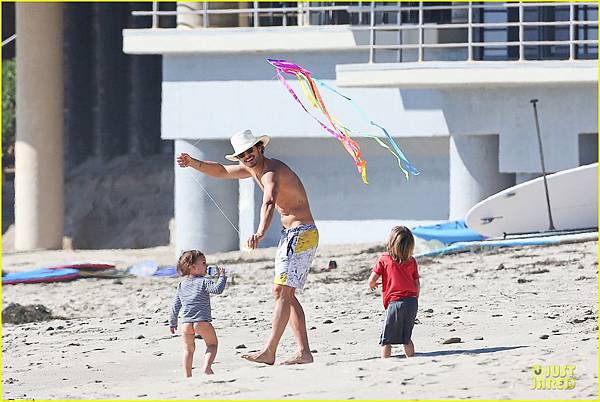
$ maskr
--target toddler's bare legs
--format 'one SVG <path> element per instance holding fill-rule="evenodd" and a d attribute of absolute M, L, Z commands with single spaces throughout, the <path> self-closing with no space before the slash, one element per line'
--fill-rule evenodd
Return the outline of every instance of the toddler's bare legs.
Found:
<path fill-rule="evenodd" d="M 204 340 L 206 344 L 206 349 L 204 359 L 204 365 L 203 369 L 205 374 L 214 374 L 214 373 L 211 367 L 214 360 L 216 356 L 218 347 L 218 342 L 216 334 L 214 328 L 210 322 L 198 322 L 194 324 L 194 328 L 195 332 L 199 334 Z"/>
<path fill-rule="evenodd" d="M 415 355 L 414 344 L 411 339 L 408 344 L 403 344 L 404 348 L 406 357 L 414 357 Z M 389 358 L 391 355 L 391 351 L 392 347 L 388 344 L 389 345 L 383 345 L 381 351 L 381 358 Z"/>
<path fill-rule="evenodd" d="M 404 347 L 406 358 L 415 356 L 414 344 L 413 343 L 411 339 L 408 344 L 404 344 Z"/>
<path fill-rule="evenodd" d="M 381 358 L 386 359 L 384 358 L 389 358 L 391 355 L 391 350 L 392 348 L 390 344 L 386 344 L 388 345 L 383 345 L 381 351 Z"/>
<path fill-rule="evenodd" d="M 194 327 L 190 324 L 184 323 L 181 328 L 182 332 L 182 336 L 184 344 L 183 362 L 184 372 L 186 377 L 192 377 L 192 371 L 193 355 L 195 350 Z"/>

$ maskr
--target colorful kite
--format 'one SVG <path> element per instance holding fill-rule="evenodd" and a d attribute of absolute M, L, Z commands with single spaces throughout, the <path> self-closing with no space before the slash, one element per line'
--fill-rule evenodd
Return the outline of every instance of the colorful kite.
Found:
<path fill-rule="evenodd" d="M 417 176 L 420 172 L 412 166 L 386 129 L 372 120 L 365 112 L 354 103 L 352 99 L 344 95 L 321 81 L 312 78 L 310 72 L 295 64 L 284 60 L 266 59 L 269 63 L 275 67 L 277 76 L 291 95 L 310 116 L 318 122 L 320 126 L 340 141 L 346 150 L 352 157 L 364 183 L 368 184 L 366 176 L 366 162 L 362 158 L 362 154 L 359 145 L 350 137 L 351 131 L 338 120 L 331 116 L 326 107 L 317 86 L 318 85 L 349 101 L 370 124 L 382 130 L 390 143 L 391 147 L 383 142 L 379 137 L 369 136 L 378 142 L 378 144 L 387 149 L 396 157 L 400 168 L 408 181 L 409 173 Z M 324 114 L 332 127 L 328 126 L 312 113 L 304 105 L 285 78 L 282 73 L 294 75 L 298 80 L 302 91 L 313 107 Z"/>

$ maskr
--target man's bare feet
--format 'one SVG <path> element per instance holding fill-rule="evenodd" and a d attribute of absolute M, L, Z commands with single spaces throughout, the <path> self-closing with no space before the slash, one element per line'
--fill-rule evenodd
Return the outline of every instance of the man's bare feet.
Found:
<path fill-rule="evenodd" d="M 204 371 L 205 374 L 209 375 L 213 375 L 214 374 L 214 370 L 213 372 L 212 368 L 206 368 Z"/>
<path fill-rule="evenodd" d="M 262 363 L 270 365 L 273 365 L 275 361 L 275 357 L 269 354 L 265 351 L 261 351 L 263 352 L 259 352 L 252 354 L 245 354 L 241 356 L 243 358 L 249 361 L 257 363 Z"/>
<path fill-rule="evenodd" d="M 299 352 L 290 358 L 282 362 L 281 365 L 307 364 L 312 363 L 314 360 L 312 354 L 309 352 L 303 353 Z"/>

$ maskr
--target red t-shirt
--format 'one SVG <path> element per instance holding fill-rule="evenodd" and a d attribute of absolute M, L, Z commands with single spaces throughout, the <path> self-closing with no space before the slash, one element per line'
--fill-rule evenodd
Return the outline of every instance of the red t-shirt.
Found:
<path fill-rule="evenodd" d="M 416 260 L 411 257 L 406 263 L 395 262 L 387 252 L 380 257 L 372 271 L 382 277 L 382 293 L 384 308 L 387 309 L 389 302 L 408 297 L 417 297 L 417 288 L 415 282 L 419 275 Z"/>

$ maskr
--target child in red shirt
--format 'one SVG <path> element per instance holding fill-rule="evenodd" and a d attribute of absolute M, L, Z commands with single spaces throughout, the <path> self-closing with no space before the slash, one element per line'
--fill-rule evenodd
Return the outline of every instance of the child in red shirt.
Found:
<path fill-rule="evenodd" d="M 411 337 L 418 306 L 418 300 L 420 289 L 419 275 L 416 261 L 412 256 L 414 248 L 414 238 L 410 230 L 403 226 L 397 226 L 392 229 L 388 242 L 387 251 L 378 260 L 368 280 L 368 285 L 372 291 L 380 285 L 378 281 L 381 277 L 383 303 L 386 310 L 386 316 L 380 338 L 380 343 L 382 347 L 381 358 L 387 358 L 391 356 L 391 344 L 403 344 L 406 356 L 411 357 L 415 355 L 414 346 Z"/>

